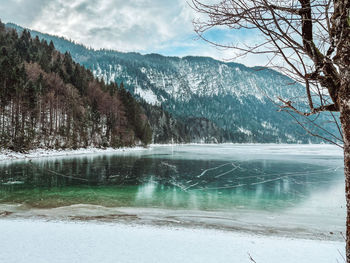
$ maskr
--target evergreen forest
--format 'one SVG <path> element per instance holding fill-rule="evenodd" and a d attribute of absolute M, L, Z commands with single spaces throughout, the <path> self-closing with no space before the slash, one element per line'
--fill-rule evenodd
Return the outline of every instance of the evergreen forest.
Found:
<path fill-rule="evenodd" d="M 67 52 L 63 54 L 57 51 L 52 41 L 41 40 L 37 37 L 32 38 L 30 32 L 25 30 L 19 35 L 16 30 L 7 28 L 0 22 L 0 148 L 23 152 L 29 150 L 37 148 L 60 149 L 74 149 L 82 147 L 118 147 L 150 144 L 152 137 L 152 132 L 147 118 L 142 107 L 124 88 L 122 83 L 118 84 L 113 82 L 107 84 L 102 80 L 96 79 L 90 70 L 73 61 L 71 55 Z"/>

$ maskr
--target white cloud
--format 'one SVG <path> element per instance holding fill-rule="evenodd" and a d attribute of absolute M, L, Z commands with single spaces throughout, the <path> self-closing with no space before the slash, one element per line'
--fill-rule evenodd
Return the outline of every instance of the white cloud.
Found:
<path fill-rule="evenodd" d="M 232 50 L 217 49 L 202 41 L 195 41 L 195 35 L 193 29 L 192 20 L 199 16 L 189 6 L 186 0 L 93 0 L 0 0 L 0 8 L 1 18 L 8 22 L 15 22 L 22 26 L 37 30 L 41 32 L 62 36 L 93 48 L 104 48 L 122 51 L 135 51 L 143 53 L 151 52 L 177 56 L 194 55 L 210 56 L 221 60 L 234 58 L 235 54 Z M 220 34 L 213 36 L 226 42 L 249 41 L 255 41 L 256 36 L 240 34 L 235 35 L 228 31 L 220 31 Z M 263 65 L 267 60 L 263 57 L 250 56 L 246 58 L 240 58 L 235 61 L 249 65 Z"/>
<path fill-rule="evenodd" d="M 167 41 L 173 40 L 192 31 L 191 17 L 186 9 L 188 9 L 183 3 L 184 0 L 174 0 L 170 1 L 158 0 L 135 0 L 131 1 L 117 0 L 99 0 L 95 1 L 79 0 L 70 1 L 66 0 L 56 0 L 49 3 L 30 25 L 33 29 L 70 38 L 95 48 L 110 48 L 125 51 L 141 51 L 156 47 Z"/>
<path fill-rule="evenodd" d="M 46 0 L 0 0 L 0 17 L 3 21 L 10 22 L 15 22 L 24 25 L 29 25 L 41 12 L 46 6 L 50 2 Z"/>

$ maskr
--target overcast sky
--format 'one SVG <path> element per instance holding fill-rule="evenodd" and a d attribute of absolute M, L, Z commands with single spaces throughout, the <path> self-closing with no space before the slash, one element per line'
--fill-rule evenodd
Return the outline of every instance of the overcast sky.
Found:
<path fill-rule="evenodd" d="M 121 51 L 133 51 L 143 53 L 158 53 L 173 56 L 198 55 L 208 56 L 223 60 L 235 57 L 231 50 L 219 50 L 202 41 L 197 39 L 193 31 L 192 20 L 196 15 L 185 0 L 0 0 L 0 19 L 4 22 L 10 22 L 42 32 L 66 37 L 93 48 L 106 48 Z M 210 33 L 215 40 L 231 43 L 237 41 L 254 41 L 255 35 L 223 30 L 216 30 Z M 266 60 L 262 57 L 249 57 L 235 60 L 250 66 L 255 65 L 262 65 Z"/>

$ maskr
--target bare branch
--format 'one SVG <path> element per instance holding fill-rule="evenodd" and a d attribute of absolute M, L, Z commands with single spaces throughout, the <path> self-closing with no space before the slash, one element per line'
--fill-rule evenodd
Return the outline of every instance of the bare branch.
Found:
<path fill-rule="evenodd" d="M 303 112 L 299 110 L 293 106 L 291 101 L 287 101 L 282 99 L 283 98 L 278 97 L 278 100 L 282 102 L 283 104 L 284 105 L 280 106 L 281 109 L 285 109 L 288 108 L 292 110 L 296 113 L 303 116 L 310 116 L 316 114 L 320 112 L 329 111 L 334 111 L 334 112 L 338 111 L 338 110 L 334 104 L 327 105 L 318 107 L 319 108 L 313 108 L 313 110 L 309 112 Z"/>

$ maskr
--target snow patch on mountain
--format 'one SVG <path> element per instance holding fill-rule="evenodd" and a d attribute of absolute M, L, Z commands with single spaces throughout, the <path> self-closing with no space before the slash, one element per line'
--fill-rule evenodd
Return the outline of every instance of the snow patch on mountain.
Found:
<path fill-rule="evenodd" d="M 154 94 L 152 90 L 148 89 L 142 89 L 141 87 L 137 87 L 136 89 L 135 87 L 135 94 L 137 94 L 148 103 L 152 105 L 160 105 L 161 103 L 158 99 L 156 95 Z"/>
<path fill-rule="evenodd" d="M 238 129 L 240 132 L 250 136 L 251 134 L 252 136 L 252 132 L 251 131 L 246 129 L 242 127 L 239 127 Z"/>

